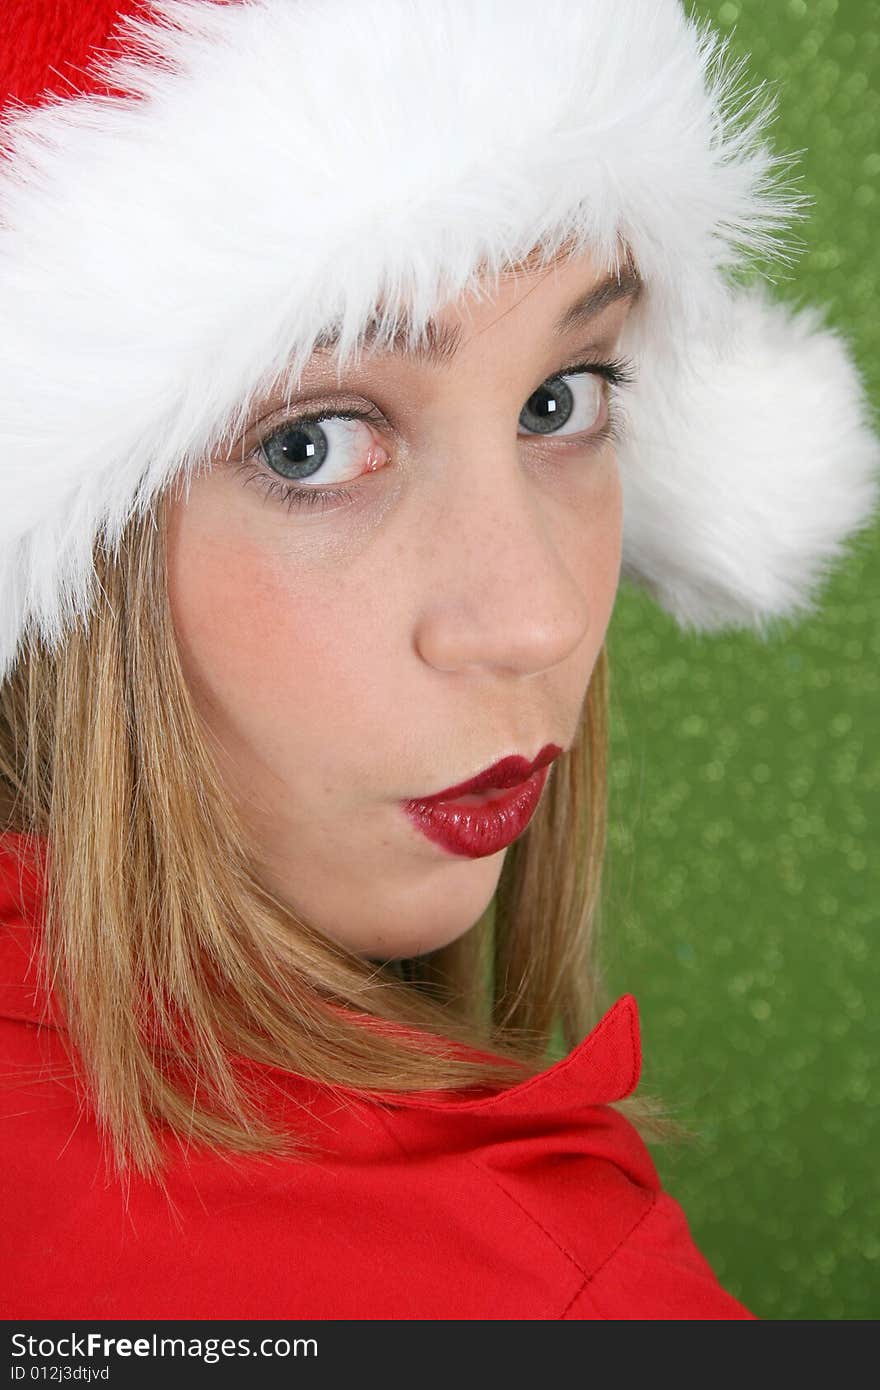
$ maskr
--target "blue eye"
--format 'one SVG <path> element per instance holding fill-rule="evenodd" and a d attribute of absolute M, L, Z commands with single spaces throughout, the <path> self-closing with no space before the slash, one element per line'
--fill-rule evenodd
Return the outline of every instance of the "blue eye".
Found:
<path fill-rule="evenodd" d="M 569 422 L 573 421 L 572 433 L 587 431 L 593 427 L 601 414 L 604 397 L 602 385 L 596 375 L 584 373 L 574 390 L 561 374 L 550 378 L 529 398 L 519 418 L 520 425 L 527 430 L 541 434 L 560 433 Z"/>
<path fill-rule="evenodd" d="M 296 481 L 310 477 L 323 468 L 331 455 L 332 469 L 345 469 L 346 461 L 357 460 L 358 443 L 362 448 L 369 443 L 369 434 L 359 417 L 337 414 L 316 419 L 305 417 L 290 420 L 263 441 L 261 447 L 269 467 L 283 477 Z"/>
<path fill-rule="evenodd" d="M 330 484 L 354 481 L 366 472 L 376 471 L 388 454 L 377 444 L 368 424 L 384 424 L 384 416 L 374 407 L 369 410 L 326 409 L 294 414 L 259 442 L 257 452 L 265 462 L 253 471 L 247 481 L 255 480 L 269 496 L 277 497 L 288 506 L 325 506 L 354 501 L 352 490 L 329 485 L 297 486 L 290 480 L 301 480 L 320 474 Z M 528 399 L 518 419 L 525 437 L 555 436 L 580 448 L 598 449 L 610 438 L 620 438 L 617 417 L 602 382 L 614 387 L 634 381 L 629 360 L 579 362 L 548 378 Z M 607 400 L 607 420 L 603 427 L 595 428 Z"/>

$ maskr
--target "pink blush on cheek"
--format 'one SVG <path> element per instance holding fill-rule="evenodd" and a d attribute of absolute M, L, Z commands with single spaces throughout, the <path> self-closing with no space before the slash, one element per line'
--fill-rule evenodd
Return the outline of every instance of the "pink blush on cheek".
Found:
<path fill-rule="evenodd" d="M 276 759 L 285 764 L 349 721 L 354 684 L 360 688 L 360 673 L 353 669 L 353 653 L 364 655 L 357 608 L 340 575 L 322 566 L 305 566 L 265 540 L 241 539 L 206 507 L 178 521 L 169 567 L 169 586 L 174 623 L 188 684 L 207 704 L 206 714 L 213 724 L 221 723 L 247 750 L 247 754 L 271 766 Z M 206 524 L 216 524 L 220 535 L 208 534 Z"/>
<path fill-rule="evenodd" d="M 264 567 L 257 553 L 216 549 L 199 557 L 199 563 L 193 565 L 181 592 L 182 636 L 202 682 L 233 705 L 245 701 L 261 703 L 261 691 L 282 689 L 295 667 L 302 648 L 298 642 L 285 652 L 285 627 L 292 625 L 289 593 L 279 587 L 269 567 Z"/>
<path fill-rule="evenodd" d="M 186 679 L 222 708 L 229 701 L 236 703 L 260 686 L 277 680 L 283 659 L 279 651 L 279 616 L 290 613 L 290 596 L 279 583 L 277 565 L 267 558 L 265 544 L 244 539 L 216 506 L 210 478 L 196 485 L 189 505 L 177 504 L 168 523 L 168 588 L 172 616 Z"/>

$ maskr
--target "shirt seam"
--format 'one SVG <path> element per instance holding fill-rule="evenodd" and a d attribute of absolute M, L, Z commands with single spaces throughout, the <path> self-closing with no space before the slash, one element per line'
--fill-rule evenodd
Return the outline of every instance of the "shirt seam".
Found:
<path fill-rule="evenodd" d="M 558 1316 L 559 1320 L 563 1319 L 574 1304 L 588 1288 L 588 1287 L 618 1253 L 624 1244 L 632 1238 L 639 1228 L 655 1209 L 659 1193 L 650 1191 L 650 1199 L 648 1205 L 630 1229 L 590 1274 L 586 1276 L 582 1284 Z"/>
<path fill-rule="evenodd" d="M 462 1154 L 466 1161 L 482 1175 L 494 1184 L 503 1194 L 544 1236 L 574 1267 L 583 1277 L 583 1281 L 567 1303 L 563 1312 L 554 1316 L 559 1321 L 587 1287 L 632 1236 L 654 1208 L 658 1194 L 650 1190 L 648 1205 L 631 1226 L 592 1272 L 588 1273 L 581 1262 L 565 1248 L 534 1214 L 519 1201 L 489 1169 L 467 1154 Z M 413 1156 L 399 1136 L 390 1126 L 385 1115 L 378 1111 L 377 1115 L 386 1132 L 397 1145 L 406 1158 Z M 548 1319 L 555 1315 L 548 1314 Z"/>

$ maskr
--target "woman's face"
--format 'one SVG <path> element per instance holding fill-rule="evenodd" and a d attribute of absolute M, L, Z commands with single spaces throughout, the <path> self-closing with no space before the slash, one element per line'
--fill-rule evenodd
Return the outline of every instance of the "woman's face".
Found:
<path fill-rule="evenodd" d="M 607 277 L 583 254 L 561 264 L 506 279 L 493 298 L 463 297 L 435 316 L 437 328 L 459 330 L 459 348 L 440 362 L 372 350 L 338 380 L 332 349 L 314 354 L 287 409 L 283 394 L 259 404 L 245 433 L 171 501 L 168 536 L 170 601 L 185 677 L 237 804 L 262 849 L 261 881 L 320 930 L 364 957 L 378 960 L 421 955 L 455 940 L 474 925 L 491 901 L 508 849 L 475 855 L 452 851 L 422 834 L 401 803 L 457 785 L 511 753 L 531 761 L 548 742 L 570 748 L 613 607 L 620 569 L 622 510 L 614 441 L 598 437 L 608 425 L 608 384 L 594 372 L 560 375 L 582 360 L 611 360 L 632 299 L 614 298 L 590 318 L 557 332 L 557 319 Z M 323 422 L 296 425 L 293 415 L 319 409 Z M 282 490 L 294 485 L 308 494 L 288 505 Z M 353 411 L 371 412 L 368 421 L 339 417 Z"/>

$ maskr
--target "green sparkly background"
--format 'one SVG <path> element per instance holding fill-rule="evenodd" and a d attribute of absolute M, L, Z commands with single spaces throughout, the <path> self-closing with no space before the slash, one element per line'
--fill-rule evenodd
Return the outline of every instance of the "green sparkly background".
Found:
<path fill-rule="evenodd" d="M 825 588 L 819 616 L 782 627 L 766 642 L 748 633 L 688 637 L 638 589 L 622 584 L 609 636 L 613 697 L 611 818 L 604 934 L 604 965 L 613 996 L 631 990 L 639 1001 L 645 1057 L 642 1088 L 663 1097 L 699 1136 L 693 1143 L 651 1147 L 667 1189 L 683 1204 L 696 1239 L 725 1285 L 764 1319 L 864 1319 L 880 1316 L 880 1027 L 878 1023 L 880 890 L 880 525 L 851 541 L 848 558 Z M 690 3 L 687 10 L 732 34 L 732 57 L 749 54 L 749 85 L 767 77 L 779 96 L 778 116 L 768 135 L 778 150 L 801 150 L 798 189 L 814 199 L 808 217 L 794 229 L 804 249 L 793 265 L 773 273 L 778 298 L 813 298 L 833 306 L 828 321 L 845 331 L 876 408 L 880 403 L 880 0 L 740 0 L 736 3 Z"/>

